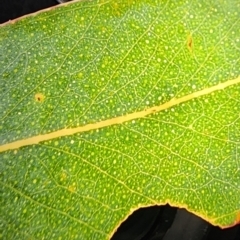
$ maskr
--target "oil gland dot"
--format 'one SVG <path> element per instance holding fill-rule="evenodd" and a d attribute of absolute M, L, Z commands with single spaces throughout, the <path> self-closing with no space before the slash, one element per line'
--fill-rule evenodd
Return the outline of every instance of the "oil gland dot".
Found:
<path fill-rule="evenodd" d="M 38 102 L 43 102 L 45 98 L 45 96 L 41 93 L 36 93 L 35 96 L 35 100 Z"/>

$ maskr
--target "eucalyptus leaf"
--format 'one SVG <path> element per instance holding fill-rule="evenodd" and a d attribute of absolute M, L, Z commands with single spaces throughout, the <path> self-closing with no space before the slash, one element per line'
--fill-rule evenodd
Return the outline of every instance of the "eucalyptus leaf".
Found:
<path fill-rule="evenodd" d="M 185 208 L 213 224 L 225 228 L 240 222 L 240 63 L 239 59 L 240 39 L 240 4 L 238 0 L 217 1 L 103 0 L 75 1 L 3 24 L 0 28 L 0 188 L 1 193 L 0 216 L 0 237 L 4 239 L 109 239 L 120 224 L 127 216 L 140 207 L 167 204 Z"/>

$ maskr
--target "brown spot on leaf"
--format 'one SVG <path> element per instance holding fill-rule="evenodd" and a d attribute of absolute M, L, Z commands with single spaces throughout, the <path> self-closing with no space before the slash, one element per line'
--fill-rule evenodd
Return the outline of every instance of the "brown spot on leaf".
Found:
<path fill-rule="evenodd" d="M 191 34 L 190 33 L 187 37 L 187 46 L 188 50 L 192 53 L 193 49 L 193 39 Z"/>
<path fill-rule="evenodd" d="M 41 93 L 37 93 L 36 95 L 35 93 L 35 100 L 38 102 L 43 102 L 45 98 L 46 97 L 42 94 Z"/>
<path fill-rule="evenodd" d="M 235 222 L 236 224 L 240 224 L 240 210 L 237 214 L 236 221 Z"/>

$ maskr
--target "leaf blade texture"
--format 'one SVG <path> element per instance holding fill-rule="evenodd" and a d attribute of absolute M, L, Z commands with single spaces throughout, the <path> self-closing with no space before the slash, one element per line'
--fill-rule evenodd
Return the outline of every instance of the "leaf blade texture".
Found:
<path fill-rule="evenodd" d="M 237 1 L 216 2 L 188 1 L 123 1 L 81 1 L 68 4 L 2 25 L 0 29 L 0 58 L 1 68 L 0 93 L 1 99 L 0 112 L 1 206 L 2 236 L 6 238 L 35 238 L 108 239 L 123 219 L 139 206 L 159 205 L 168 203 L 174 206 L 183 207 L 216 225 L 226 227 L 239 222 L 240 187 L 240 118 L 239 49 L 240 45 L 239 20 L 239 5 Z M 32 142 L 32 138 L 49 134 L 62 130 L 63 134 L 40 141 Z M 27 145 L 13 149 L 4 149 L 4 145 L 30 139 Z M 72 129 L 89 126 L 86 131 L 78 131 L 73 134 Z M 187 97 L 187 101 L 178 101 Z"/>

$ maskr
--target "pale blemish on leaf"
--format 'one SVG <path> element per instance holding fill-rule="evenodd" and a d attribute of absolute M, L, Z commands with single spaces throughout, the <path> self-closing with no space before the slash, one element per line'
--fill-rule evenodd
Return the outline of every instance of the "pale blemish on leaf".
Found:
<path fill-rule="evenodd" d="M 77 188 L 76 189 L 76 185 L 74 182 L 73 184 L 68 186 L 68 190 L 72 193 L 76 192 Z"/>
<path fill-rule="evenodd" d="M 60 181 L 65 181 L 67 178 L 67 174 L 63 171 L 60 176 Z"/>

